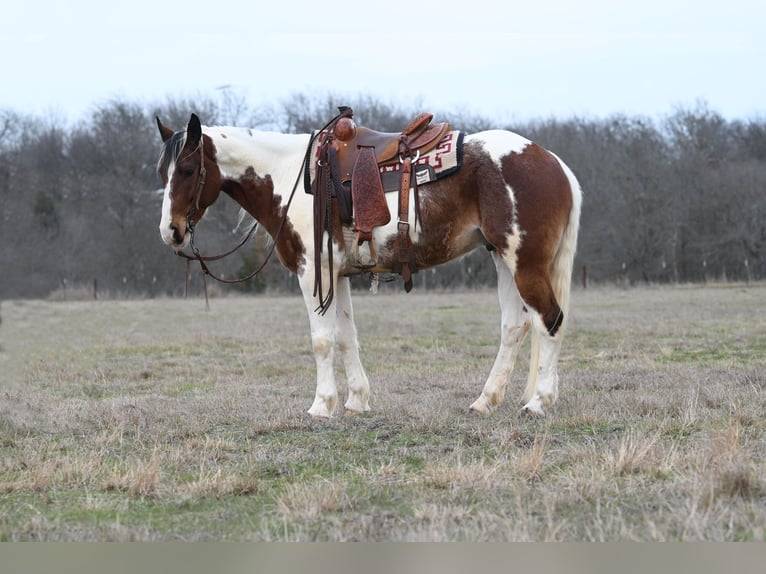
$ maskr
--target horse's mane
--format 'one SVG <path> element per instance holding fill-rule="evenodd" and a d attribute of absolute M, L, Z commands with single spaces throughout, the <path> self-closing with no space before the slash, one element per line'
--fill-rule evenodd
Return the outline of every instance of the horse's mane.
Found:
<path fill-rule="evenodd" d="M 157 172 L 164 181 L 167 177 L 168 173 L 171 164 L 177 160 L 186 142 L 186 130 L 182 130 L 174 133 L 164 144 L 161 151 L 157 166 Z"/>

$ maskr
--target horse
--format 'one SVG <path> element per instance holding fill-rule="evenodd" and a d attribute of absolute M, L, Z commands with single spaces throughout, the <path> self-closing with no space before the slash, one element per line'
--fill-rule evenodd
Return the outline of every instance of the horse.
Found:
<path fill-rule="evenodd" d="M 408 230 L 415 269 L 430 269 L 481 247 L 489 250 L 496 268 L 500 316 L 500 346 L 481 393 L 469 407 L 469 413 L 489 414 L 501 404 L 520 346 L 531 331 L 530 365 L 520 413 L 541 417 L 558 399 L 559 378 L 557 364 L 568 313 L 572 271 L 578 235 L 582 190 L 575 175 L 558 156 L 518 134 L 502 129 L 464 135 L 461 167 L 449 176 L 417 187 L 417 201 L 409 201 L 409 220 L 418 219 Z M 370 411 L 370 383 L 361 361 L 351 298 L 350 277 L 363 272 L 389 274 L 396 263 L 395 243 L 400 225 L 395 219 L 372 230 L 378 256 L 373 267 L 361 268 L 353 256 L 352 225 L 342 224 L 336 215 L 327 230 L 321 230 L 321 240 L 330 247 L 316 257 L 313 197 L 303 191 L 295 192 L 309 156 L 308 149 L 316 134 L 289 134 L 232 126 L 204 126 L 196 114 L 192 114 L 185 129 L 174 131 L 155 117 L 162 141 L 157 170 L 164 187 L 160 228 L 161 239 L 179 254 L 189 245 L 196 224 L 224 192 L 270 234 L 279 262 L 297 276 L 309 317 L 312 347 L 317 374 L 314 400 L 307 412 L 314 418 L 331 418 L 340 400 L 333 363 L 337 351 L 343 360 L 347 381 L 346 415 Z M 334 287 L 334 298 L 322 309 L 322 292 L 317 292 L 315 273 L 318 269 L 325 284 Z M 391 212 L 398 212 L 396 194 L 385 194 Z"/>

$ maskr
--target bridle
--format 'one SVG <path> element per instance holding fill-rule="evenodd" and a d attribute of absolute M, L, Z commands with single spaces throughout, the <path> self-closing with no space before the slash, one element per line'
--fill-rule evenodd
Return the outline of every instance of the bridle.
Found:
<path fill-rule="evenodd" d="M 204 148 L 204 140 L 202 135 L 198 146 L 200 153 L 200 168 L 198 178 L 197 187 L 195 193 L 194 200 L 187 216 L 187 228 L 192 231 L 194 224 L 193 217 L 199 209 L 199 201 L 206 182 L 206 174 Z M 195 150 L 188 155 L 193 154 Z"/>

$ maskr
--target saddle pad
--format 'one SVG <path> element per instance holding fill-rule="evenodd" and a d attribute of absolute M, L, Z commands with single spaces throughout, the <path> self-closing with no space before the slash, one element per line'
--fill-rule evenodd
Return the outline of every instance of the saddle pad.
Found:
<path fill-rule="evenodd" d="M 438 145 L 430 152 L 418 158 L 417 162 L 413 163 L 413 175 L 418 185 L 420 185 L 443 178 L 455 172 L 461 167 L 463 158 L 463 144 L 464 132 L 456 130 L 447 132 Z M 307 151 L 307 160 L 304 173 L 304 186 L 306 193 L 311 194 L 311 185 L 315 176 L 316 164 L 319 154 L 319 149 L 325 134 L 324 132 L 319 133 L 313 132 L 310 147 Z M 380 169 L 381 175 L 386 192 L 398 190 L 399 172 L 402 164 L 393 164 Z"/>
<path fill-rule="evenodd" d="M 458 131 L 449 131 L 445 135 L 436 147 L 413 163 L 413 177 L 416 177 L 417 184 L 420 185 L 443 178 L 457 171 L 462 166 L 462 151 L 464 132 Z M 380 168 L 381 173 L 385 183 L 387 173 L 395 173 L 401 171 L 401 164 L 398 163 Z M 426 165 L 429 169 L 419 167 Z"/>

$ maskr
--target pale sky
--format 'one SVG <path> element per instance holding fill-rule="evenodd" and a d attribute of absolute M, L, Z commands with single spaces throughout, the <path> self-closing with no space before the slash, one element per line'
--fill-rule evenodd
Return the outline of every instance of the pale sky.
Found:
<path fill-rule="evenodd" d="M 762 0 L 638 0 L 623 2 L 616 0 L 487 0 L 390 2 L 306 0 L 265 0 L 151 1 L 110 2 L 102 0 L 7 0 L 0 15 L 0 109 L 79 120 L 96 106 L 116 99 L 153 105 L 169 98 L 219 97 L 221 85 L 246 97 L 252 107 L 274 103 L 293 94 L 362 94 L 438 112 L 458 110 L 501 120 L 580 116 L 603 117 L 618 113 L 656 117 L 702 102 L 731 120 L 766 116 L 766 3 Z"/>

